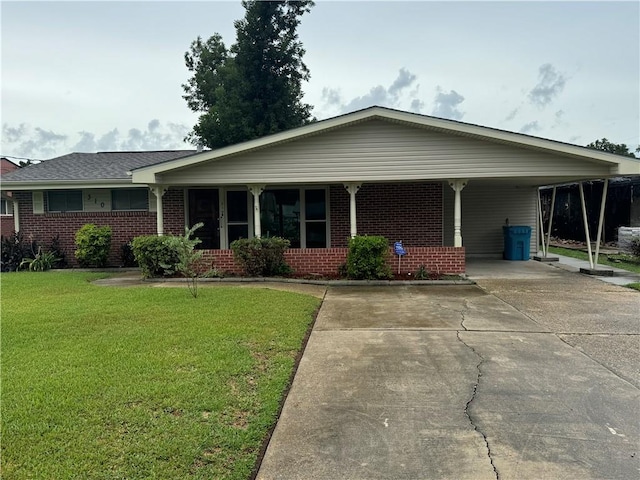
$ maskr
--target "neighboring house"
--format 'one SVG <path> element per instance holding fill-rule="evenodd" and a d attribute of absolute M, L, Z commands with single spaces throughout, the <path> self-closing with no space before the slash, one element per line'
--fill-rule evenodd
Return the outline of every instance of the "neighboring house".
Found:
<path fill-rule="evenodd" d="M 465 272 L 465 256 L 502 256 L 504 224 L 532 226 L 531 252 L 536 252 L 537 194 L 539 186 L 618 176 L 640 176 L 640 161 L 578 146 L 469 124 L 378 107 L 373 107 L 214 151 L 75 153 L 30 166 L 6 176 L 2 188 L 12 190 L 19 209 L 20 229 L 45 243 L 59 233 L 62 246 L 72 251 L 74 232 L 87 222 L 112 226 L 114 234 L 110 263 L 118 265 L 121 245 L 139 234 L 183 233 L 185 227 L 202 221 L 206 225 L 199 232 L 206 259 L 220 269 L 237 271 L 228 247 L 235 238 L 276 235 L 292 240 L 286 259 L 298 273 L 332 274 L 345 259 L 349 237 L 357 234 L 384 235 L 391 242 L 402 240 L 409 253 L 402 263 L 403 272 L 414 271 L 421 265 L 444 274 Z"/>
<path fill-rule="evenodd" d="M 13 233 L 15 227 L 14 223 L 13 208 L 13 204 L 10 192 L 4 192 L 4 188 L 0 200 L 0 236 L 7 236 Z M 8 159 L 3 157 L 4 158 L 0 158 L 0 176 L 13 171 L 19 168 L 16 164 L 12 162 Z"/>

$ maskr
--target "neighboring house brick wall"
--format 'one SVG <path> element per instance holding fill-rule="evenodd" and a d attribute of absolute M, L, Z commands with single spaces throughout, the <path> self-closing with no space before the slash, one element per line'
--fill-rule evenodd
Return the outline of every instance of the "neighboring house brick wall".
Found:
<path fill-rule="evenodd" d="M 25 239 L 31 238 L 40 245 L 48 246 L 57 234 L 60 238 L 60 244 L 67 256 L 67 260 L 72 267 L 78 265 L 74 255 L 75 247 L 75 234 L 79 228 L 88 223 L 92 223 L 100 226 L 109 225 L 112 229 L 112 238 L 110 254 L 108 260 L 108 266 L 121 266 L 121 246 L 136 236 L 154 234 L 156 230 L 156 213 L 139 211 L 97 212 L 78 212 L 33 214 L 32 192 L 13 192 L 19 202 L 21 231 Z M 163 198 L 165 232 L 179 234 L 184 233 L 184 196 L 182 190 L 169 190 Z M 46 209 L 46 194 L 45 196 L 45 211 Z"/>
<path fill-rule="evenodd" d="M 359 235 L 382 235 L 392 242 L 402 240 L 405 246 L 442 246 L 442 226 L 443 196 L 441 183 L 401 183 L 399 184 L 364 184 L 356 195 L 357 230 Z M 349 195 L 344 186 L 332 185 L 330 191 L 331 247 L 346 247 L 350 236 Z"/>

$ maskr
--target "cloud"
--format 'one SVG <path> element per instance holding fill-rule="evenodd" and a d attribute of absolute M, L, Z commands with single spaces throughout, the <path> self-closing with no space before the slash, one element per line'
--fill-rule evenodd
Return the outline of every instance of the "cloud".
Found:
<path fill-rule="evenodd" d="M 516 108 L 509 113 L 505 119 L 505 121 L 510 121 L 514 119 L 517 115 L 519 113 L 520 107 Z"/>
<path fill-rule="evenodd" d="M 551 64 L 547 63 L 539 67 L 539 80 L 533 89 L 529 92 L 528 97 L 531 103 L 540 107 L 545 107 L 563 90 L 566 83 L 566 78 L 554 68 Z"/>
<path fill-rule="evenodd" d="M 437 93 L 434 101 L 435 103 L 432 113 L 435 116 L 455 120 L 461 120 L 464 115 L 457 107 L 466 99 L 460 94 L 454 90 L 452 90 L 448 93 L 442 92 L 441 87 L 437 87 Z"/>
<path fill-rule="evenodd" d="M 27 124 L 21 124 L 17 126 L 3 124 L 2 131 L 2 155 L 39 159 L 51 158 L 73 152 L 124 151 L 185 149 L 190 148 L 183 140 L 190 129 L 187 125 L 169 122 L 163 125 L 158 119 L 152 119 L 147 125 L 146 129 L 130 128 L 124 136 L 117 127 L 103 133 L 98 133 L 87 131 L 81 131 L 71 135 L 55 132 L 39 127 L 33 128 Z"/>
<path fill-rule="evenodd" d="M 526 134 L 540 130 L 540 125 L 539 127 L 538 121 L 532 121 L 522 126 L 519 131 L 522 133 Z"/>
<path fill-rule="evenodd" d="M 393 108 L 401 108 L 405 104 L 411 105 L 411 110 L 415 112 L 419 113 L 424 106 L 424 102 L 418 98 L 420 85 L 416 84 L 417 76 L 405 68 L 401 68 L 398 73 L 392 84 L 387 87 L 379 85 L 370 88 L 366 94 L 347 100 L 343 98 L 341 92 L 337 89 L 327 87 L 323 88 L 322 93 L 323 106 L 339 114 L 346 113 L 370 107 L 375 105 Z"/>

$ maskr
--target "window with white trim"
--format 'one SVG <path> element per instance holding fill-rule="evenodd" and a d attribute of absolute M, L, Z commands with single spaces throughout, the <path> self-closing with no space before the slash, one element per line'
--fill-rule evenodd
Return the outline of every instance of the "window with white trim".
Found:
<path fill-rule="evenodd" d="M 115 189 L 111 191 L 111 209 L 115 211 L 138 210 L 148 210 L 149 202 L 149 196 L 147 188 L 127 188 L 125 189 Z"/>
<path fill-rule="evenodd" d="M 6 199 L 1 197 L 0 202 L 0 215 L 11 215 L 13 214 L 12 207 L 11 203 Z"/>
<path fill-rule="evenodd" d="M 53 190 L 47 192 L 47 212 L 70 212 L 83 211 L 83 203 L 82 190 Z"/>

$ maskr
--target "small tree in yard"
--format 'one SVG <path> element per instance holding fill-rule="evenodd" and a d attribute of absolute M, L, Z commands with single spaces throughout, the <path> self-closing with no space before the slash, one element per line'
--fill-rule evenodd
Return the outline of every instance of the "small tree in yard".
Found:
<path fill-rule="evenodd" d="M 203 223 L 197 223 L 190 229 L 185 227 L 185 234 L 182 236 L 168 236 L 163 239 L 166 246 L 176 254 L 177 262 L 171 265 L 163 264 L 161 265 L 168 274 L 174 273 L 178 273 L 182 275 L 186 278 L 188 289 L 193 297 L 197 299 L 198 291 L 198 272 L 196 268 L 197 263 L 202 256 L 203 252 L 194 248 L 202 241 L 198 238 L 191 238 L 194 232 L 203 226 Z"/>
<path fill-rule="evenodd" d="M 76 232 L 75 239 L 76 248 L 75 255 L 81 267 L 103 267 L 107 265 L 108 257 L 111 244 L 112 232 L 111 227 L 107 226 L 99 227 L 93 224 L 86 224 Z"/>

